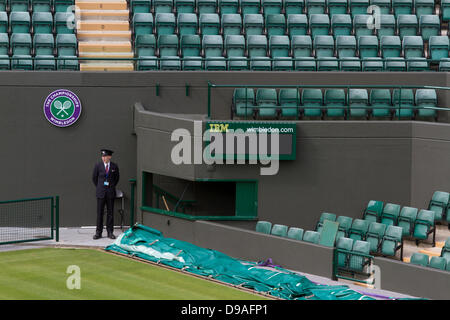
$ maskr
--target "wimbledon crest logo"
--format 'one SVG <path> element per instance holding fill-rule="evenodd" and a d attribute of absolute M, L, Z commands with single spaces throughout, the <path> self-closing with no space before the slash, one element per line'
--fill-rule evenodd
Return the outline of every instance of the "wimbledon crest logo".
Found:
<path fill-rule="evenodd" d="M 44 103 L 44 112 L 45 116 L 49 122 L 56 126 L 61 127 L 65 127 L 69 126 L 73 124 L 77 121 L 80 116 L 81 112 L 81 103 L 78 97 L 72 92 L 68 90 L 64 89 L 59 89 L 55 91 L 48 95 Z"/>

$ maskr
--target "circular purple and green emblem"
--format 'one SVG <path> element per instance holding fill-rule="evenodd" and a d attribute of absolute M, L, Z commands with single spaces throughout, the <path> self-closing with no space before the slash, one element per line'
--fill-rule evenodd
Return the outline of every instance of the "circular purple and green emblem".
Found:
<path fill-rule="evenodd" d="M 81 114 L 82 109 L 80 99 L 74 93 L 69 90 L 65 89 L 58 89 L 49 94 L 45 100 L 43 109 L 45 116 L 49 122 L 56 126 L 61 127 L 65 127 L 69 126 L 73 124 L 77 121 Z"/>

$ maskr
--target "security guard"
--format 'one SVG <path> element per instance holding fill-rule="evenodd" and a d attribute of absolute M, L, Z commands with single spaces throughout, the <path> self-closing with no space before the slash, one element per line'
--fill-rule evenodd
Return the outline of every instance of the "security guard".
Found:
<path fill-rule="evenodd" d="M 114 200 L 116 197 L 116 186 L 119 181 L 119 169 L 116 163 L 110 161 L 113 153 L 113 151 L 106 149 L 101 149 L 101 155 L 102 161 L 96 164 L 93 171 L 92 180 L 96 187 L 97 207 L 97 214 L 96 233 L 93 238 L 95 240 L 101 238 L 103 229 L 103 216 L 105 205 L 107 209 L 106 226 L 109 239 L 116 239 L 113 233 L 114 221 L 113 213 L 114 211 Z"/>

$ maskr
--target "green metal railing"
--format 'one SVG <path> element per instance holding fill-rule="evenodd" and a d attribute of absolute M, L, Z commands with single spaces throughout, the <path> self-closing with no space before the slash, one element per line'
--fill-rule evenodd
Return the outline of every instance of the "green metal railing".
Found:
<path fill-rule="evenodd" d="M 49 240 L 54 240 L 59 241 L 59 196 L 45 197 L 0 201 L 0 244 L 12 244 L 16 243 Z"/>
<path fill-rule="evenodd" d="M 450 87 L 430 86 L 396 85 L 257 85 L 253 84 L 247 85 L 240 85 L 214 84 L 208 81 L 207 100 L 207 116 L 210 120 L 211 114 L 212 90 L 216 88 L 245 88 L 245 115 L 244 119 L 247 119 L 248 109 L 253 108 L 257 108 L 261 109 L 268 108 L 276 108 L 280 109 L 281 105 L 265 106 L 249 105 L 248 89 L 270 88 L 274 89 L 281 88 L 285 89 L 290 88 L 296 89 L 297 93 L 296 102 L 296 106 L 283 106 L 283 108 L 290 109 L 296 109 L 297 115 L 296 119 L 300 119 L 301 115 L 300 111 L 304 109 L 314 109 L 314 107 L 305 107 L 300 104 L 300 94 L 299 89 L 313 88 L 324 89 L 344 89 L 346 93 L 345 100 L 346 105 L 342 106 L 327 106 L 322 103 L 316 110 L 336 109 L 345 111 L 345 120 L 350 114 L 351 110 L 363 110 L 368 111 L 372 109 L 382 109 L 391 111 L 391 119 L 396 113 L 398 120 L 404 118 L 401 111 L 410 110 L 414 113 L 418 110 L 434 110 L 437 118 L 437 111 L 450 111 L 450 108 L 437 107 L 433 106 L 407 106 L 409 101 L 402 94 L 402 90 L 411 89 L 423 89 L 446 90 L 450 90 Z M 356 106 L 352 107 L 349 102 L 349 97 L 350 89 L 387 89 L 398 90 L 398 97 L 392 97 L 393 102 L 392 106 L 371 106 L 367 105 L 367 108 L 362 106 Z M 234 109 L 234 100 L 232 107 Z"/>

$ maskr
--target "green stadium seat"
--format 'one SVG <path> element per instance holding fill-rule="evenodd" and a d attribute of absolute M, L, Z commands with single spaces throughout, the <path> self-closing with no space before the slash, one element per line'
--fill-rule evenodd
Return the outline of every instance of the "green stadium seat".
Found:
<path fill-rule="evenodd" d="M 336 220 L 336 214 L 332 213 L 324 212 L 323 211 L 319 219 L 319 220 L 316 225 L 315 231 L 320 232 L 323 226 L 324 221 L 327 220 L 335 222 Z M 295 88 L 294 91 L 297 91 Z"/>
<path fill-rule="evenodd" d="M 437 97 L 435 89 L 417 89 L 415 95 L 415 104 L 417 108 L 417 116 L 422 118 L 426 117 L 427 118 L 432 118 L 436 120 L 438 115 L 436 109 L 425 109 L 428 108 L 437 108 Z M 441 220 L 443 217 L 442 212 L 439 216 L 439 211 L 431 210 L 435 212 L 435 220 Z"/>
<path fill-rule="evenodd" d="M 33 38 L 33 42 L 34 52 L 35 55 L 54 55 L 55 42 L 52 34 L 35 34 Z M 56 64 L 55 67 L 56 69 Z"/>
<path fill-rule="evenodd" d="M 417 17 L 420 17 L 422 15 L 433 15 L 435 10 L 435 4 L 434 0 L 414 0 L 415 13 Z"/>
<path fill-rule="evenodd" d="M 264 233 L 266 234 L 270 234 L 271 232 L 272 227 L 272 223 L 268 221 L 258 221 L 256 225 L 256 232 Z M 235 89 L 235 91 L 234 95 L 241 91 L 240 88 L 239 89 Z M 254 91 L 252 89 L 248 89 L 250 90 Z"/>
<path fill-rule="evenodd" d="M 368 242 L 359 240 L 355 240 L 353 243 L 352 253 L 350 254 L 349 265 L 349 269 L 354 271 L 361 272 L 365 269 L 363 268 L 370 263 L 370 258 L 369 258 L 365 256 L 370 254 L 370 245 Z"/>
<path fill-rule="evenodd" d="M 250 60 L 250 70 L 255 71 L 271 71 L 271 62 L 269 57 L 255 57 Z"/>
<path fill-rule="evenodd" d="M 30 31 L 31 25 L 31 21 L 30 14 L 27 12 L 21 12 L 15 11 L 10 13 L 10 17 L 9 24 L 11 29 L 11 33 L 29 33 Z"/>
<path fill-rule="evenodd" d="M 135 35 L 135 36 L 143 34 L 153 34 L 153 29 L 154 25 L 153 20 L 153 14 L 151 13 L 134 13 L 133 18 L 132 25 L 133 23 L 133 31 Z"/>
<path fill-rule="evenodd" d="M 200 33 L 203 35 L 219 35 L 220 33 L 220 19 L 218 14 L 210 13 L 206 13 L 204 14 L 200 14 L 199 17 Z"/>
<path fill-rule="evenodd" d="M 407 59 L 414 58 L 423 57 L 423 53 L 424 45 L 423 40 L 421 36 L 405 36 L 403 39 L 403 45 L 402 43 L 403 51 L 403 56 Z"/>
<path fill-rule="evenodd" d="M 349 107 L 350 112 L 349 116 L 354 117 L 360 118 L 362 117 L 366 118 L 369 116 L 368 111 L 369 111 L 368 102 L 368 94 L 366 89 L 349 89 L 349 94 L 348 92 L 349 100 Z"/>
<path fill-rule="evenodd" d="M 434 212 L 429 210 L 420 210 L 417 216 L 414 227 L 413 236 L 416 240 L 416 244 L 418 244 L 420 240 L 424 240 L 428 239 L 429 234 L 433 233 L 433 248 L 435 245 L 435 225 Z"/>
<path fill-rule="evenodd" d="M 299 115 L 299 111 L 300 95 L 299 90 L 292 88 L 279 89 L 279 102 L 281 109 L 281 117 L 293 117 L 297 118 Z"/>
<path fill-rule="evenodd" d="M 201 40 L 199 35 L 195 34 L 196 35 L 182 35 L 180 39 L 181 58 L 182 57 L 197 57 L 201 55 Z"/>
<path fill-rule="evenodd" d="M 404 14 L 412 14 L 413 12 L 413 0 L 392 0 L 392 5 L 393 11 L 396 17 L 397 19 L 399 15 Z"/>
<path fill-rule="evenodd" d="M 320 238 L 320 233 L 319 233 L 315 231 L 307 230 L 306 232 L 305 230 L 303 237 L 303 241 L 310 243 L 317 244 L 319 244 Z"/>
<path fill-rule="evenodd" d="M 279 224 L 274 224 L 271 230 L 271 235 L 273 235 L 281 237 L 287 237 L 288 226 Z"/>
<path fill-rule="evenodd" d="M 429 263 L 429 267 L 441 270 L 446 270 L 447 266 L 447 260 L 441 257 L 433 256 L 430 259 Z"/>
<path fill-rule="evenodd" d="M 267 34 L 268 37 L 279 35 L 285 35 L 286 33 L 286 19 L 284 14 L 271 14 L 266 17 L 266 18 L 265 22 Z"/>
<path fill-rule="evenodd" d="M 353 21 L 354 35 L 355 35 L 357 39 L 361 36 L 369 36 L 373 35 L 373 29 L 370 29 L 367 27 L 369 22 L 371 22 L 373 18 L 371 15 L 363 14 L 358 14 L 353 17 Z"/>
<path fill-rule="evenodd" d="M 397 204 L 387 203 L 383 206 L 383 210 L 380 219 L 381 217 L 381 223 L 388 225 L 386 226 L 393 225 L 397 225 L 397 223 L 401 208 L 401 206 Z"/>
<path fill-rule="evenodd" d="M 9 0 L 10 11 L 11 13 L 16 12 L 28 12 L 29 10 L 29 0 Z"/>
<path fill-rule="evenodd" d="M 7 0 L 0 0 L 0 12 L 5 12 L 6 14 L 7 6 Z M 5 69 L 2 70 L 8 70 L 9 68 L 9 67 L 7 68 L 6 69 L 7 65 L 6 64 L 2 64 L 2 67 L 6 68 Z M 8 67 L 10 65 L 8 60 Z"/>
<path fill-rule="evenodd" d="M 226 71 L 227 69 L 227 63 L 224 57 L 207 57 L 205 61 L 205 70 L 212 71 Z"/>
<path fill-rule="evenodd" d="M 326 107 L 326 113 L 327 117 L 333 118 L 340 117 L 345 117 L 346 109 L 346 97 L 345 93 L 343 89 L 326 89 L 324 95 L 324 103 Z M 334 221 L 336 220 L 331 220 Z"/>
<path fill-rule="evenodd" d="M 305 6 L 306 4 L 306 9 L 309 16 L 313 14 L 324 14 L 326 10 L 326 1 L 324 0 L 304 0 L 306 1 Z"/>
<path fill-rule="evenodd" d="M 333 17 L 336 15 L 346 15 L 347 13 L 348 5 L 348 1 L 346 0 L 327 0 L 328 13 L 332 21 L 333 21 Z"/>
<path fill-rule="evenodd" d="M 448 58 L 449 56 L 450 45 L 449 38 L 448 36 L 431 36 L 429 39 L 428 56 L 434 61 L 439 61 L 444 58 Z"/>
<path fill-rule="evenodd" d="M 353 221 L 354 220 L 350 217 L 346 216 L 338 216 L 336 220 L 339 224 L 338 231 L 337 236 L 336 234 L 336 239 L 338 239 L 341 237 L 348 237 L 350 228 L 351 228 Z"/>
<path fill-rule="evenodd" d="M 32 16 L 33 33 L 35 34 L 42 33 L 52 33 L 53 31 L 53 17 L 51 13 L 49 12 L 34 12 Z"/>
<path fill-rule="evenodd" d="M 384 204 L 382 201 L 370 200 L 367 205 L 365 209 L 363 214 L 363 218 L 364 220 L 368 220 L 370 222 L 379 222 L 381 218 L 381 215 L 383 210 Z"/>
<path fill-rule="evenodd" d="M 424 71 L 429 71 L 429 64 L 425 57 L 421 57 L 419 58 L 411 58 L 408 60 L 407 61 L 407 71 L 417 72 Z"/>
<path fill-rule="evenodd" d="M 336 39 L 336 50 L 339 58 L 348 57 L 354 57 L 356 54 L 357 46 L 356 42 L 356 38 L 353 36 L 338 36 Z"/>
<path fill-rule="evenodd" d="M 410 263 L 416 265 L 418 265 L 424 267 L 428 267 L 429 261 L 429 256 L 423 253 L 415 252 L 414 252 L 411 257 L 410 259 Z"/>
<path fill-rule="evenodd" d="M 437 69 L 441 72 L 450 72 L 450 58 L 442 58 L 439 63 L 439 69 Z"/>
<path fill-rule="evenodd" d="M 8 16 L 6 12 L 5 11 L 1 11 L 3 12 L 0 12 L 0 33 L 7 33 L 9 28 Z"/>
<path fill-rule="evenodd" d="M 442 20 L 443 22 L 447 22 L 450 21 L 450 0 L 441 0 L 441 4 Z"/>
<path fill-rule="evenodd" d="M 28 33 L 14 33 L 11 35 L 10 42 L 10 46 L 12 50 L 12 54 L 14 55 L 21 56 L 26 56 L 31 55 L 32 43 L 31 35 Z"/>
<path fill-rule="evenodd" d="M 76 56 L 64 56 L 65 59 L 58 59 L 57 64 L 57 70 L 72 71 L 78 71 L 79 69 L 79 63 Z"/>
<path fill-rule="evenodd" d="M 261 4 L 260 0 L 240 0 L 241 14 L 243 16 L 245 16 L 247 14 L 259 14 L 260 12 Z"/>
<path fill-rule="evenodd" d="M 358 219 L 354 219 L 348 233 L 349 238 L 353 239 L 354 240 L 365 240 L 367 232 L 368 232 L 369 225 L 370 223 L 366 220 Z"/>
<path fill-rule="evenodd" d="M 318 58 L 317 59 L 317 71 L 328 71 L 326 72 L 335 71 L 339 71 L 339 63 L 336 57 L 320 57 Z"/>
<path fill-rule="evenodd" d="M 366 241 L 369 242 L 370 246 L 370 252 L 373 253 L 378 253 L 380 249 L 381 245 L 387 226 L 383 224 L 376 222 L 370 222 L 367 234 L 366 235 Z"/>
<path fill-rule="evenodd" d="M 141 56 L 143 55 L 139 56 L 140 60 L 139 59 L 136 63 L 136 69 L 139 71 L 143 71 L 156 70 L 158 69 L 158 65 L 157 58 L 156 56 Z"/>
<path fill-rule="evenodd" d="M 264 22 L 263 15 L 259 14 L 245 14 L 243 20 L 243 24 L 246 36 L 255 35 L 261 35 L 263 34 L 264 26 Z"/>
<path fill-rule="evenodd" d="M 344 237 L 340 237 L 336 242 L 337 254 L 337 259 L 338 267 L 340 268 L 347 269 L 351 251 L 352 251 L 353 245 L 353 239 L 348 238 Z"/>
<path fill-rule="evenodd" d="M 75 4 L 75 0 L 53 0 L 54 5 L 54 9 L 55 13 L 62 12 L 67 12 L 69 7 Z M 67 67 L 71 69 L 68 70 L 78 70 L 78 62 L 76 66 L 75 67 L 75 62 L 74 64 L 70 66 L 67 63 Z M 64 64 L 63 66 L 62 64 L 62 68 L 65 68 Z"/>
<path fill-rule="evenodd" d="M 294 36 L 301 35 L 307 35 L 308 30 L 309 26 L 308 24 L 307 15 L 303 14 L 289 14 L 287 18 L 287 27 L 288 33 L 291 38 Z"/>
<path fill-rule="evenodd" d="M 412 118 L 414 115 L 414 108 L 415 110 L 414 101 L 414 94 L 412 89 L 401 89 L 401 98 L 400 95 L 400 89 L 394 89 L 392 97 L 393 97 L 393 106 L 395 110 L 395 118 Z"/>
<path fill-rule="evenodd" d="M 384 70 L 384 65 L 383 60 L 379 57 L 368 57 L 370 58 L 366 58 L 362 59 L 362 71 L 369 72 L 371 71 L 376 72 L 380 72 Z"/>
<path fill-rule="evenodd" d="M 313 40 L 313 46 L 315 53 L 316 58 L 327 57 L 334 57 L 334 40 L 332 36 L 326 35 L 317 35 Z"/>
<path fill-rule="evenodd" d="M 229 35 L 240 35 L 242 30 L 242 19 L 240 14 L 223 14 L 222 17 L 221 21 L 224 38 L 225 37 Z"/>
<path fill-rule="evenodd" d="M 402 57 L 387 57 L 385 61 L 385 70 L 388 71 L 393 71 L 402 72 L 407 71 L 406 60 Z"/>
<path fill-rule="evenodd" d="M 294 62 L 294 69 L 297 71 L 316 71 L 317 69 L 315 58 L 311 57 L 302 57 L 300 58 L 296 58 Z"/>
<path fill-rule="evenodd" d="M 52 1 L 50 0 L 31 0 L 31 4 L 32 10 L 33 13 L 42 12 L 51 12 L 52 6 Z"/>
<path fill-rule="evenodd" d="M 358 38 L 357 37 L 358 43 L 358 47 L 359 55 L 361 59 L 372 57 L 377 57 L 378 55 L 379 47 L 378 38 L 375 36 L 362 36 Z"/>
<path fill-rule="evenodd" d="M 431 36 L 439 36 L 441 31 L 439 15 L 421 15 L 419 19 L 419 24 L 420 34 L 422 37 L 424 41 L 428 41 Z"/>
<path fill-rule="evenodd" d="M 155 17 L 155 24 L 156 34 L 158 35 L 162 35 L 166 34 L 170 35 L 175 33 L 176 25 L 175 15 L 172 13 L 157 13 Z"/>
<path fill-rule="evenodd" d="M 161 58 L 160 63 L 159 69 L 163 71 L 177 71 L 181 70 L 181 62 L 179 57 L 177 56 L 165 56 Z"/>
<path fill-rule="evenodd" d="M 369 0 L 349 0 L 349 6 L 352 17 L 355 17 L 356 15 L 367 14 L 367 10 L 369 6 Z"/>
<path fill-rule="evenodd" d="M 447 192 L 439 191 L 435 191 L 428 205 L 428 210 L 435 212 L 435 221 L 442 220 L 446 214 L 448 218 L 448 208 L 450 200 L 450 194 Z M 429 89 L 422 89 L 418 94 L 416 90 L 416 101 L 421 100 L 431 101 L 436 99 L 436 91 Z"/>
<path fill-rule="evenodd" d="M 390 14 L 382 14 L 379 16 L 380 24 L 380 29 L 376 30 L 378 38 L 381 39 L 381 37 L 386 36 L 394 36 L 396 33 L 396 29 L 397 29 L 395 16 Z"/>
<path fill-rule="evenodd" d="M 75 24 L 73 24 L 74 28 L 72 28 L 66 23 L 69 21 L 74 21 L 74 16 L 72 13 L 64 12 L 56 12 L 54 18 L 54 29 L 56 34 L 73 34 L 75 30 Z"/>
<path fill-rule="evenodd" d="M 140 35 L 136 36 L 135 43 L 135 54 L 137 57 L 142 56 L 155 56 L 156 50 L 156 39 L 154 34 L 146 34 L 144 35 Z"/>
<path fill-rule="evenodd" d="M 179 36 L 186 35 L 194 35 L 198 33 L 198 22 L 197 15 L 193 13 L 179 13 L 178 16 L 177 22 L 178 34 Z"/>
<path fill-rule="evenodd" d="M 450 271 L 449 265 L 450 263 L 450 237 L 448 237 L 445 242 L 443 247 L 441 251 L 440 257 L 442 257 L 446 260 L 447 264 L 447 270 Z"/>
<path fill-rule="evenodd" d="M 218 3 L 220 13 L 222 16 L 222 18 L 224 14 L 238 14 L 239 12 L 239 0 L 219 0 Z"/>
<path fill-rule="evenodd" d="M 267 55 L 268 44 L 267 41 L 267 37 L 263 35 L 251 35 L 247 37 L 247 48 L 248 56 L 249 58 L 260 57 L 266 57 Z"/>
<path fill-rule="evenodd" d="M 56 70 L 56 62 L 53 55 L 37 55 L 35 56 L 34 65 L 34 70 Z"/>
<path fill-rule="evenodd" d="M 401 55 L 401 41 L 399 36 L 383 36 L 380 41 L 380 45 L 381 53 L 383 58 L 394 57 L 400 57 Z"/>
<path fill-rule="evenodd" d="M 372 116 L 376 118 L 391 117 L 392 115 L 392 103 L 391 94 L 389 89 L 372 89 L 370 93 L 370 103 L 372 110 Z M 380 213 L 375 216 L 371 216 L 374 218 L 370 221 L 377 221 L 377 217 L 381 217 L 382 208 L 383 204 L 381 202 L 381 209 Z"/>
<path fill-rule="evenodd" d="M 403 207 L 400 212 L 400 214 L 398 218 L 398 226 L 402 228 L 402 236 L 408 236 L 412 235 L 412 232 L 414 228 L 414 223 L 416 219 L 418 211 L 418 209 L 417 208 L 407 207 Z"/>
<path fill-rule="evenodd" d="M 223 39 L 221 35 L 204 35 L 202 39 L 202 45 L 203 53 L 204 57 L 208 58 L 209 57 L 222 57 L 223 55 Z"/>
<path fill-rule="evenodd" d="M 269 46 L 270 54 L 272 58 L 283 57 L 289 57 L 290 47 L 290 45 L 289 36 L 280 35 L 278 36 L 271 36 L 269 39 Z"/>
<path fill-rule="evenodd" d="M 282 13 L 283 4 L 282 0 L 261 0 L 261 5 L 263 9 L 264 16 L 267 18 L 270 15 L 278 15 Z"/>
<path fill-rule="evenodd" d="M 195 13 L 196 4 L 195 0 L 175 0 L 174 3 L 174 4 L 177 14 L 186 13 Z"/>
<path fill-rule="evenodd" d="M 0 33 L 0 57 L 1 55 L 4 59 L 5 54 L 7 56 L 9 53 L 9 41 L 8 34 L 6 33 Z"/>
<path fill-rule="evenodd" d="M 302 14 L 305 6 L 304 1 L 305 0 L 284 0 L 284 4 L 285 12 L 286 16 L 288 17 L 293 14 Z"/>
<path fill-rule="evenodd" d="M 10 60 L 8 55 L 6 55 L 0 54 L 0 70 L 10 70 L 11 66 L 10 65 Z"/>
<path fill-rule="evenodd" d="M 218 0 L 197 0 L 197 12 L 200 14 L 210 13 L 212 14 L 216 13 L 218 4 L 217 1 Z"/>
<path fill-rule="evenodd" d="M 418 19 L 416 15 L 400 15 L 397 20 L 398 33 L 401 39 L 405 36 L 416 36 L 418 31 Z"/>
<path fill-rule="evenodd" d="M 303 239 L 303 235 L 304 231 L 302 228 L 292 227 L 290 227 L 287 233 L 287 237 L 291 239 L 298 240 L 302 241 L 301 240 Z"/>
<path fill-rule="evenodd" d="M 321 89 L 303 89 L 301 96 L 301 102 L 303 106 L 303 116 L 308 117 L 322 117 L 323 96 Z"/>
<path fill-rule="evenodd" d="M 352 24 L 351 16 L 347 14 L 334 14 L 331 19 L 331 28 L 333 36 L 336 38 L 339 36 L 350 36 L 352 32 L 353 27 Z"/>
<path fill-rule="evenodd" d="M 30 55 L 13 55 L 11 61 L 11 69 L 14 70 L 32 70 L 33 68 L 33 62 Z"/>
<path fill-rule="evenodd" d="M 173 10 L 173 0 L 153 0 L 154 13 L 171 13 Z"/>
<path fill-rule="evenodd" d="M 388 225 L 382 240 L 381 247 L 381 254 L 385 256 L 395 256 L 397 251 L 401 249 L 400 259 L 403 260 L 403 249 L 402 234 L 403 230 L 401 227 L 390 225 Z"/>
<path fill-rule="evenodd" d="M 130 0 L 129 4 L 130 10 L 132 14 L 137 13 L 151 13 L 152 1 L 150 0 Z"/>
<path fill-rule="evenodd" d="M 258 88 L 256 94 L 256 108 L 258 111 L 258 115 L 262 118 L 275 118 L 277 111 L 278 99 L 276 89 L 264 88 Z"/>
<path fill-rule="evenodd" d="M 249 88 L 235 88 L 233 95 L 233 109 L 235 114 L 240 117 L 248 117 L 253 115 L 254 111 L 255 94 L 253 89 Z"/>
<path fill-rule="evenodd" d="M 357 57 L 345 57 L 340 60 L 340 65 L 339 69 L 342 71 L 361 71 L 361 62 L 359 58 Z"/>
<path fill-rule="evenodd" d="M 313 40 L 314 40 L 316 36 L 321 35 L 327 35 L 329 34 L 330 26 L 330 20 L 328 15 L 326 14 L 311 14 L 310 16 L 309 14 L 309 19 L 310 33 Z"/>
<path fill-rule="evenodd" d="M 380 14 L 390 14 L 392 6 L 391 4 L 391 0 L 370 0 L 370 5 L 376 6 L 379 8 L 380 12 Z"/>
<path fill-rule="evenodd" d="M 157 45 L 160 57 L 173 56 L 178 56 L 178 48 L 179 50 L 178 42 L 178 36 L 176 35 L 159 35 L 157 39 Z"/>
<path fill-rule="evenodd" d="M 182 70 L 191 71 L 202 70 L 204 69 L 203 64 L 202 58 L 199 56 L 191 56 L 184 58 L 182 62 Z"/>
<path fill-rule="evenodd" d="M 228 61 L 228 70 L 234 71 L 238 71 L 249 70 L 249 66 L 248 59 L 245 57 L 230 57 Z"/>
<path fill-rule="evenodd" d="M 58 56 L 76 56 L 77 54 L 77 40 L 75 35 L 73 34 L 58 34 L 56 37 L 56 47 Z"/>
<path fill-rule="evenodd" d="M 246 46 L 245 43 L 245 39 L 243 35 L 229 35 L 225 37 L 225 42 L 224 46 L 225 46 L 226 55 L 228 58 L 233 57 L 244 57 L 245 53 Z"/>

